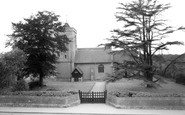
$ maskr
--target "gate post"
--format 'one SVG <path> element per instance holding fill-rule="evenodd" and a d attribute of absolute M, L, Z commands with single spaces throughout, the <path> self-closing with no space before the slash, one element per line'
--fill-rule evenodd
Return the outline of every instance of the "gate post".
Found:
<path fill-rule="evenodd" d="M 92 103 L 94 103 L 94 92 L 92 92 Z"/>
<path fill-rule="evenodd" d="M 107 94 L 107 90 L 105 90 L 104 93 L 104 102 L 106 103 Z"/>
<path fill-rule="evenodd" d="M 79 92 L 80 103 L 82 103 L 82 95 L 80 89 Z"/>

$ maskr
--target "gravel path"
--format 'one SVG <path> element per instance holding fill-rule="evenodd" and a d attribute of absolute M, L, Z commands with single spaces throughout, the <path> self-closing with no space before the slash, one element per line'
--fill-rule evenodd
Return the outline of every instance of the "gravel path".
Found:
<path fill-rule="evenodd" d="M 107 83 L 103 82 L 96 82 L 94 86 L 91 91 L 92 92 L 104 92 L 105 90 L 105 84 Z"/>

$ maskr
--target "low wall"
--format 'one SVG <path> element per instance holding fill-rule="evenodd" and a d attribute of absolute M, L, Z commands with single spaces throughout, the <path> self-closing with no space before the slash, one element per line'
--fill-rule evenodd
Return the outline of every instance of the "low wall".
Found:
<path fill-rule="evenodd" d="M 111 105 L 117 108 L 121 108 L 132 109 L 132 108 L 137 109 L 185 109 L 185 97 L 117 97 L 112 95 L 108 95 L 107 98 L 107 104 Z"/>
<path fill-rule="evenodd" d="M 64 97 L 55 96 L 51 97 L 53 96 L 0 96 L 0 106 L 3 107 L 1 106 L 18 107 L 67 107 L 77 105 L 81 104 L 80 103 L 79 95 L 77 94 L 73 95 Z"/>

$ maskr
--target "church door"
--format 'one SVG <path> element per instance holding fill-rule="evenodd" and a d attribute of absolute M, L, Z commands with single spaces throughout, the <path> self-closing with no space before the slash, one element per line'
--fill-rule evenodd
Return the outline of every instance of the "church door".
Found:
<path fill-rule="evenodd" d="M 77 82 L 79 81 L 79 78 L 78 77 L 74 77 L 74 81 Z"/>

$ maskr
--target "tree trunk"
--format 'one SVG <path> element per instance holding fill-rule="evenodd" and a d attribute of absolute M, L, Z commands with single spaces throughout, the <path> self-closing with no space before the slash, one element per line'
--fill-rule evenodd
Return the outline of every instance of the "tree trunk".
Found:
<path fill-rule="evenodd" d="M 42 71 L 40 71 L 39 80 L 39 85 L 42 86 L 43 86 L 43 81 L 44 75 Z"/>
<path fill-rule="evenodd" d="M 148 71 L 146 78 L 148 81 L 153 81 L 153 75 L 149 72 Z"/>
<path fill-rule="evenodd" d="M 151 81 L 152 82 L 153 81 L 153 77 L 152 68 L 146 68 L 145 71 L 144 77 L 145 77 L 147 81 Z"/>

